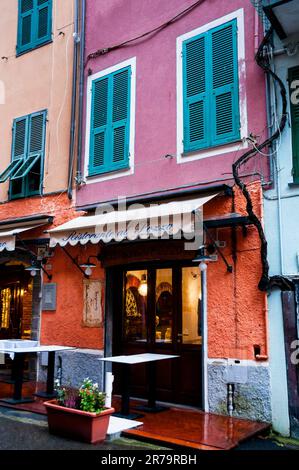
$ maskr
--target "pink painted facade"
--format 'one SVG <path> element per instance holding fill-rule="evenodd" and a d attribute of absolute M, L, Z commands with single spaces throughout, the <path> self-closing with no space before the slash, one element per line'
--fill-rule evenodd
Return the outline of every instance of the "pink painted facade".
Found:
<path fill-rule="evenodd" d="M 88 75 L 95 74 L 132 58 L 136 58 L 136 104 L 134 139 L 134 165 L 133 174 L 105 180 L 102 175 L 100 182 L 93 182 L 95 178 L 86 178 L 86 183 L 77 193 L 77 205 L 81 207 L 99 202 L 115 200 L 118 196 L 134 197 L 139 195 L 189 187 L 199 187 L 231 180 L 231 166 L 233 161 L 244 152 L 241 141 L 238 148 L 230 152 L 223 152 L 218 148 L 216 155 L 194 160 L 185 155 L 183 163 L 178 163 L 177 157 L 178 153 L 177 134 L 178 117 L 177 102 L 179 98 L 177 91 L 178 80 L 177 67 L 177 38 L 187 33 L 223 17 L 223 23 L 227 16 L 241 9 L 244 17 L 244 45 L 245 61 L 241 58 L 239 64 L 240 103 L 246 107 L 247 131 L 245 137 L 251 133 L 260 136 L 266 130 L 265 92 L 263 72 L 259 69 L 254 60 L 255 49 L 262 34 L 262 28 L 254 9 L 249 1 L 239 0 L 223 1 L 213 1 L 207 0 L 174 23 L 157 33 L 88 61 L 85 72 L 86 84 Z M 194 3 L 194 0 L 173 0 L 169 2 L 157 0 L 111 0 L 97 2 L 87 1 L 86 34 L 86 57 L 97 50 L 110 47 L 149 31 L 169 20 Z M 245 173 L 258 173 L 266 174 L 266 167 L 263 162 L 246 169 Z M 82 167 L 83 172 L 85 153 L 83 144 Z M 85 98 L 84 115 L 84 123 L 86 122 L 86 100 Z M 174 155 L 174 158 L 164 158 L 166 154 Z M 85 83 L 85 94 L 88 87 Z"/>

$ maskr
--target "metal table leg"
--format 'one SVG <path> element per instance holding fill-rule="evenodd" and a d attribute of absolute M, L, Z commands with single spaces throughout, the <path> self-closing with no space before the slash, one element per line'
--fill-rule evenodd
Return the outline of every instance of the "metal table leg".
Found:
<path fill-rule="evenodd" d="M 48 354 L 48 364 L 47 377 L 46 392 L 39 392 L 35 394 L 36 396 L 44 398 L 52 398 L 56 397 L 56 393 L 54 390 L 54 385 L 55 365 L 55 351 L 49 351 Z"/>
<path fill-rule="evenodd" d="M 23 375 L 24 365 L 25 353 L 15 353 L 15 356 L 13 362 L 14 389 L 12 398 L 1 398 L 0 401 L 10 404 L 14 404 L 29 403 L 35 400 L 32 398 L 26 398 L 22 397 Z"/>
<path fill-rule="evenodd" d="M 135 408 L 137 409 L 146 412 L 151 413 L 155 413 L 167 410 L 168 408 L 164 406 L 160 406 L 156 405 L 156 376 L 157 378 L 156 369 L 156 361 L 152 361 L 147 363 L 147 368 L 148 390 L 148 404 L 144 406 L 139 406 Z"/>
<path fill-rule="evenodd" d="M 119 413 L 114 413 L 114 416 L 120 417 L 128 419 L 136 419 L 142 416 L 139 414 L 134 414 L 130 413 L 130 379 L 131 371 L 130 367 L 132 367 L 128 364 L 122 364 L 122 376 L 121 385 L 122 389 L 121 412 Z"/>

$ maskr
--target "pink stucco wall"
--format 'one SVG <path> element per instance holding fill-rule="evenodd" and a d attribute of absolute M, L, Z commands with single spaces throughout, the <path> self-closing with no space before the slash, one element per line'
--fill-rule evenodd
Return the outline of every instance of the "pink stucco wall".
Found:
<path fill-rule="evenodd" d="M 205 0 L 201 5 L 175 23 L 155 35 L 138 42 L 89 61 L 86 67 L 86 79 L 89 72 L 93 74 L 136 56 L 137 87 L 136 92 L 135 159 L 135 174 L 97 183 L 85 185 L 77 193 L 77 202 L 78 206 L 116 199 L 117 195 L 136 196 L 141 194 L 176 188 L 205 184 L 231 178 L 231 164 L 242 152 L 228 153 L 181 164 L 177 163 L 176 159 L 165 159 L 164 154 L 177 154 L 176 134 L 177 118 L 176 68 L 176 41 L 177 37 L 236 10 L 240 8 L 244 8 L 245 26 L 245 48 L 246 80 L 240 83 L 241 93 L 246 93 L 247 103 L 248 132 L 259 135 L 266 130 L 265 90 L 263 73 L 254 61 L 256 38 L 255 11 L 249 0 Z M 142 34 L 165 22 L 195 2 L 195 0 L 121 0 L 97 1 L 87 0 L 86 47 L 86 56 L 95 50 L 108 47 Z M 246 171 L 257 171 L 256 163 Z M 258 162 L 258 170 L 267 170 Z M 86 114 L 86 102 L 83 113 Z M 83 162 L 85 150 L 83 145 Z M 259 24 L 260 35 L 262 28 Z"/>

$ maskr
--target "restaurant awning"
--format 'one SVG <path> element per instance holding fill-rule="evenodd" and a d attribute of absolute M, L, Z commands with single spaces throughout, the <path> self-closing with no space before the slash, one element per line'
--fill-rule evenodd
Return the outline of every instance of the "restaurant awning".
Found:
<path fill-rule="evenodd" d="M 117 241 L 130 240 L 153 238 L 162 238 L 166 236 L 173 236 L 181 232 L 184 234 L 192 234 L 194 230 L 195 213 L 199 215 L 203 205 L 215 197 L 219 193 L 215 193 L 194 199 L 175 201 L 147 206 L 143 206 L 135 204 L 124 210 L 115 210 L 90 216 L 82 216 L 74 219 L 62 225 L 49 230 L 50 236 L 50 246 L 53 247 L 57 245 L 64 246 L 68 244 L 74 246 L 80 243 L 84 245 L 89 242 L 96 244 L 100 242 L 108 243 L 113 240 Z"/>
<path fill-rule="evenodd" d="M 16 219 L 11 219 L 0 222 L 0 252 L 5 250 L 10 251 L 15 251 L 16 237 L 21 233 L 29 231 L 41 226 L 52 222 L 53 218 L 54 217 L 41 215 L 42 216 L 37 216 L 27 217 Z"/>

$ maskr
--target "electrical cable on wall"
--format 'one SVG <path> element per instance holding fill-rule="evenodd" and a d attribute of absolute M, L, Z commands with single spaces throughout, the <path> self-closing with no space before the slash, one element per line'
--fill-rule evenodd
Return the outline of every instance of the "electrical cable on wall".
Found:
<path fill-rule="evenodd" d="M 264 46 L 268 43 L 274 28 L 270 28 L 266 34 L 260 45 L 255 58 L 258 65 L 278 83 L 280 90 L 282 105 L 282 110 L 280 122 L 278 127 L 274 134 L 261 143 L 255 146 L 240 157 L 237 161 L 233 163 L 232 168 L 233 176 L 236 184 L 241 190 L 246 201 L 246 211 L 252 223 L 257 229 L 261 244 L 261 251 L 262 273 L 258 286 L 261 291 L 270 291 L 272 288 L 277 287 L 284 291 L 287 290 L 294 290 L 293 282 L 285 276 L 279 275 L 269 277 L 269 265 L 267 257 L 268 251 L 267 242 L 262 224 L 258 217 L 254 212 L 252 200 L 249 191 L 239 175 L 240 166 L 244 164 L 255 155 L 271 145 L 282 133 L 285 127 L 287 119 L 287 100 L 286 89 L 281 79 L 272 71 L 267 57 L 264 56 Z"/>
<path fill-rule="evenodd" d="M 89 61 L 114 50 L 127 46 L 133 42 L 147 38 L 148 36 L 156 34 L 177 21 L 189 13 L 198 6 L 202 4 L 206 0 L 198 0 L 193 4 L 188 7 L 166 22 L 151 30 L 136 37 L 130 39 L 118 44 L 108 47 L 99 49 L 92 53 L 88 54 L 86 59 L 85 66 L 86 67 Z"/>

